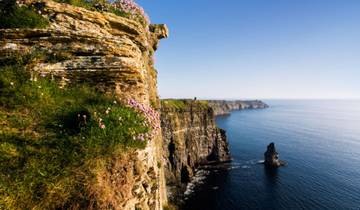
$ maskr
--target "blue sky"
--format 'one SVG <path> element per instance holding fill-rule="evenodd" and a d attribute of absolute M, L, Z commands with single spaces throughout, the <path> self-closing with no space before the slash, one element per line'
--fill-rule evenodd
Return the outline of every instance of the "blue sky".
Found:
<path fill-rule="evenodd" d="M 170 38 L 161 41 L 159 49 L 156 54 L 156 67 L 159 73 L 158 84 L 160 96 L 164 98 L 215 98 L 234 99 L 305 98 L 333 99 L 338 98 L 360 98 L 360 0 L 213 0 L 138 0 L 139 4 L 147 11 L 153 23 L 166 23 L 170 30 Z"/>

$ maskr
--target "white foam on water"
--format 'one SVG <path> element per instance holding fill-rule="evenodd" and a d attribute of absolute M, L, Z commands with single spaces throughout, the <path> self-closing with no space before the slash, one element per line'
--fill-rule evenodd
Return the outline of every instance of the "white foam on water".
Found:
<path fill-rule="evenodd" d="M 197 170 L 195 174 L 191 181 L 192 182 L 189 182 L 187 186 L 184 194 L 185 196 L 185 200 L 187 199 L 186 197 L 190 195 L 194 192 L 196 186 L 203 184 L 206 178 L 206 176 L 211 172 L 203 170 Z"/>

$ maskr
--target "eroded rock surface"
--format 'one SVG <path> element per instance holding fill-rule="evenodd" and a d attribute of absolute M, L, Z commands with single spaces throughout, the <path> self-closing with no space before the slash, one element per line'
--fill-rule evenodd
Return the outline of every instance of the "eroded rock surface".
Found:
<path fill-rule="evenodd" d="M 115 93 L 120 97 L 131 97 L 148 105 L 150 101 L 157 102 L 157 73 L 153 66 L 153 53 L 157 48 L 159 39 L 168 37 L 168 31 L 166 25 L 151 25 L 147 28 L 138 22 L 109 13 L 101 13 L 66 4 L 62 4 L 49 0 L 36 1 L 28 0 L 26 4 L 43 4 L 40 12 L 50 20 L 50 26 L 45 29 L 8 29 L 0 30 L 0 56 L 9 56 L 15 53 L 23 54 L 41 52 L 56 58 L 51 61 L 39 60 L 32 70 L 43 75 L 50 74 L 60 79 L 64 84 L 69 83 L 89 82 L 110 93 Z"/>
<path fill-rule="evenodd" d="M 120 99 L 132 98 L 143 104 L 156 106 L 160 104 L 157 91 L 157 72 L 154 68 L 153 55 L 158 46 L 159 39 L 165 38 L 169 35 L 166 25 L 155 25 L 145 26 L 136 21 L 121 17 L 111 13 L 92 11 L 67 4 L 63 4 L 48 0 L 28 0 L 24 3 L 29 5 L 36 4 L 41 5 L 38 12 L 50 20 L 50 25 L 44 29 L 0 29 L 0 56 L 2 60 L 14 56 L 25 56 L 31 54 L 42 54 L 28 68 L 34 78 L 46 75 L 58 80 L 60 85 L 71 85 L 86 82 L 107 93 L 113 94 Z M 160 135 L 150 141 L 144 150 L 132 151 L 122 157 L 114 157 L 105 164 L 106 168 L 98 171 L 94 174 L 96 183 L 88 188 L 93 192 L 91 199 L 94 205 L 87 207 L 93 209 L 117 209 L 121 210 L 134 209 L 161 209 L 166 203 L 166 195 L 164 174 L 161 165 L 162 139 Z"/>
<path fill-rule="evenodd" d="M 259 100 L 245 101 L 237 100 L 233 101 L 221 100 L 209 100 L 209 105 L 213 108 L 215 116 L 216 115 L 226 115 L 230 114 L 230 112 L 235 110 L 252 109 L 262 109 L 270 107 L 265 103 Z"/>
<path fill-rule="evenodd" d="M 191 100 L 185 100 L 185 107 L 179 108 L 168 107 L 163 102 L 161 112 L 163 140 L 163 150 L 166 180 L 169 193 L 172 193 L 171 199 L 177 198 L 185 189 L 186 185 L 194 175 L 196 170 L 199 166 L 214 163 L 226 162 L 231 160 L 228 144 L 224 130 L 218 128 L 215 123 L 214 113 L 211 107 L 205 106 Z"/>
<path fill-rule="evenodd" d="M 275 145 L 274 143 L 270 143 L 267 147 L 267 149 L 265 153 L 264 154 L 264 163 L 266 167 L 275 168 L 286 165 L 285 164 L 285 162 L 279 159 L 279 155 L 277 151 L 276 150 Z"/>

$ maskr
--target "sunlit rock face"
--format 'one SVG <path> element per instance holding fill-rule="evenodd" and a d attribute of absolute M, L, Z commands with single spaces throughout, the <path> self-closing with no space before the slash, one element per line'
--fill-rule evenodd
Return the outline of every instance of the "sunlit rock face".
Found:
<path fill-rule="evenodd" d="M 114 92 L 120 97 L 130 97 L 145 103 L 157 100 L 157 94 L 156 81 L 157 73 L 153 66 L 153 53 L 157 48 L 159 39 L 168 37 L 168 31 L 165 25 L 155 25 L 145 26 L 136 21 L 121 17 L 111 13 L 90 11 L 82 8 L 47 0 L 42 1 L 41 13 L 51 21 L 47 29 L 13 29 L 1 30 L 0 37 L 0 55 L 9 55 L 16 52 L 22 54 L 31 53 L 35 51 L 50 55 L 54 58 L 50 61 L 39 61 L 32 69 L 42 75 L 50 74 L 66 83 L 91 82 L 99 88 L 109 92 Z M 35 4 L 35 1 L 27 1 L 27 4 Z"/>
<path fill-rule="evenodd" d="M 262 109 L 270 107 L 265 103 L 259 100 L 252 100 L 248 101 L 234 100 L 235 101 L 229 100 L 230 101 L 224 100 L 210 100 L 209 102 L 209 106 L 213 108 L 215 116 L 216 115 L 226 115 L 230 114 L 231 111 L 249 109 Z"/>
<path fill-rule="evenodd" d="M 107 93 L 113 94 L 120 99 L 134 99 L 143 105 L 151 105 L 155 108 L 160 105 L 157 89 L 157 72 L 154 68 L 153 54 L 158 47 L 159 39 L 168 37 L 168 30 L 166 25 L 154 25 L 146 26 L 136 21 L 118 16 L 112 13 L 92 11 L 66 4 L 57 3 L 50 0 L 35 1 L 27 0 L 24 4 L 41 4 L 39 13 L 50 20 L 50 25 L 44 29 L 0 29 L 0 57 L 5 58 L 13 56 L 25 56 L 31 54 L 37 54 L 41 55 L 27 68 L 32 74 L 33 79 L 42 76 L 49 76 L 58 81 L 60 86 L 72 85 L 86 82 Z M 106 163 L 106 170 L 101 170 L 94 174 L 95 185 L 90 186 L 92 205 L 88 208 L 99 209 L 161 209 L 166 203 L 165 179 L 161 163 L 162 141 L 161 134 L 150 141 L 144 150 L 130 151 L 125 155 L 114 157 Z"/>

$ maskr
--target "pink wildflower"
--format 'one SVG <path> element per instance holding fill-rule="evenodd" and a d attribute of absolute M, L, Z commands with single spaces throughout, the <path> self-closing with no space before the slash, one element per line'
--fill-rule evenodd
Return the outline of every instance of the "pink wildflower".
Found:
<path fill-rule="evenodd" d="M 148 16 L 145 12 L 143 8 L 138 5 L 138 4 L 133 1 L 135 0 L 117 0 L 111 4 L 116 9 L 118 9 L 130 14 L 131 16 L 131 18 L 136 18 L 139 16 L 143 17 L 147 26 L 148 24 L 149 26 L 150 20 Z"/>

